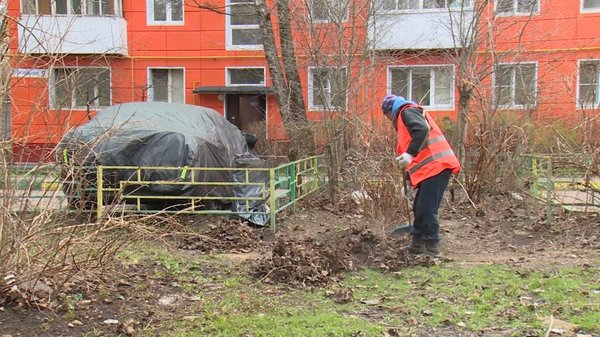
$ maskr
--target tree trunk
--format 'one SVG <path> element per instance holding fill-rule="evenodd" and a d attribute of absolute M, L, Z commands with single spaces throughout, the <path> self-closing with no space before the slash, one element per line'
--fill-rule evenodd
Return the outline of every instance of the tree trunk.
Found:
<path fill-rule="evenodd" d="M 284 68 L 284 75 L 288 86 L 289 94 L 289 113 L 287 121 L 284 117 L 284 122 L 290 125 L 286 129 L 292 129 L 292 133 L 287 134 L 301 156 L 314 154 L 315 147 L 314 140 L 314 135 L 307 117 L 298 69 L 293 41 L 291 25 L 291 19 L 288 0 L 277 0 L 276 5 L 279 16 L 279 31 L 281 50 Z"/>
<path fill-rule="evenodd" d="M 274 89 L 274 93 L 278 103 L 286 132 L 294 153 L 294 157 L 314 154 L 314 135 L 307 118 L 297 66 L 295 52 L 291 35 L 291 19 L 287 0 L 277 0 L 277 7 L 279 18 L 279 29 L 283 67 L 279 59 L 271 18 L 271 12 L 264 0 L 257 0 L 256 7 L 260 30 L 266 59 Z"/>
<path fill-rule="evenodd" d="M 470 104 L 471 96 L 470 91 L 472 90 L 463 84 L 459 88 L 459 97 L 458 112 L 455 149 L 457 150 L 457 155 L 459 162 L 464 163 L 466 157 L 465 152 L 467 139 L 468 125 L 468 118 L 470 114 Z"/>
<path fill-rule="evenodd" d="M 289 105 L 287 99 L 289 95 L 288 89 L 286 85 L 278 55 L 271 20 L 271 13 L 265 1 L 266 0 L 256 0 L 256 9 L 265 57 L 266 58 L 275 95 L 279 105 L 280 112 L 284 121 L 289 117 Z"/>

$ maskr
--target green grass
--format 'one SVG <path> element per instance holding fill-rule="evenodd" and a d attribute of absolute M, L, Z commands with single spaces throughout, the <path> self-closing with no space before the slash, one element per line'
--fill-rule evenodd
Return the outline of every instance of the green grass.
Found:
<path fill-rule="evenodd" d="M 205 294 L 213 299 L 204 303 L 203 319 L 195 321 L 178 320 L 172 321 L 166 335 L 173 336 L 270 336 L 350 336 L 360 332 L 360 336 L 381 336 L 384 331 L 384 327 L 365 318 L 344 314 L 342 308 L 324 297 L 319 292 L 310 292 L 299 290 L 291 290 L 284 292 L 280 289 L 277 294 L 267 292 L 260 284 L 250 288 L 246 285 L 235 290 L 231 289 L 220 297 L 215 297 Z"/>
<path fill-rule="evenodd" d="M 182 291 L 199 299 L 189 303 L 176 314 L 165 313 L 158 324 L 143 330 L 141 335 L 182 336 L 351 336 L 360 333 L 360 337 L 381 336 L 389 329 L 395 329 L 401 336 L 442 326 L 451 330 L 476 332 L 492 327 L 516 336 L 528 334 L 543 335 L 548 328 L 543 319 L 550 316 L 576 325 L 581 331 L 594 334 L 600 333 L 600 283 L 600 268 L 564 268 L 547 271 L 524 270 L 500 265 L 467 265 L 451 263 L 430 267 L 407 268 L 400 272 L 383 274 L 377 271 L 367 270 L 346 274 L 340 284 L 313 291 L 263 284 L 247 274 L 238 261 L 232 261 L 220 255 L 174 255 L 151 245 L 135 248 L 136 253 L 127 257 L 128 263 L 151 261 L 162 267 L 162 272 L 177 279 Z M 348 303 L 338 304 L 331 295 L 341 289 L 351 290 L 353 295 Z"/>
<path fill-rule="evenodd" d="M 399 308 L 403 315 L 388 315 L 390 321 L 400 324 L 407 318 L 415 318 L 425 325 L 430 326 L 452 325 L 463 326 L 473 331 L 478 331 L 487 327 L 498 327 L 509 328 L 515 331 L 533 330 L 539 334 L 545 327 L 542 323 L 542 318 L 551 316 L 575 324 L 584 331 L 598 331 L 600 327 L 600 297 L 597 292 L 599 285 L 597 281 L 600 275 L 598 269 L 585 270 L 569 268 L 545 273 L 520 271 L 509 267 L 493 265 L 471 266 L 464 266 L 456 264 L 449 264 L 428 268 L 411 268 L 395 275 L 385 275 L 372 271 L 365 271 L 350 276 L 346 282 L 347 286 L 355 290 L 353 295 L 358 298 L 381 298 L 385 308 Z"/>

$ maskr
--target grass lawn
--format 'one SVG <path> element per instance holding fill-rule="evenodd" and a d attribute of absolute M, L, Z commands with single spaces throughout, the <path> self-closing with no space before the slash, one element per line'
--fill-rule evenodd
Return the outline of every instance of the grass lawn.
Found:
<path fill-rule="evenodd" d="M 524 270 L 503 265 L 448 262 L 432 267 L 415 267 L 392 273 L 364 270 L 343 275 L 338 283 L 315 289 L 288 288 L 285 284 L 266 284 L 250 276 L 251 261 L 233 263 L 226 255 L 196 256 L 174 254 L 159 250 L 145 249 L 127 257 L 127 263 L 140 263 L 145 260 L 160 264 L 159 276 L 170 275 L 179 285 L 184 297 L 194 299 L 174 308 L 165 308 L 160 318 L 141 332 L 142 336 L 152 336 L 158 333 L 163 336 L 383 336 L 388 333 L 404 336 L 433 329 L 449 329 L 454 333 L 479 333 L 487 331 L 501 331 L 503 336 L 544 336 L 548 327 L 547 319 L 569 322 L 575 326 L 570 330 L 591 334 L 600 334 L 600 269 L 591 267 L 573 268 L 554 268 L 544 271 Z"/>

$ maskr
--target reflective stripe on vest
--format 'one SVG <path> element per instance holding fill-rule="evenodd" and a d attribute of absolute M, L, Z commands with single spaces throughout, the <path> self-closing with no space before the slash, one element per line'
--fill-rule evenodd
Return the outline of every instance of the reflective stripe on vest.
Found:
<path fill-rule="evenodd" d="M 427 140 L 427 145 L 429 145 L 446 140 L 445 136 L 441 135 Z"/>
<path fill-rule="evenodd" d="M 408 170 L 409 174 L 412 174 L 417 171 L 424 166 L 433 161 L 449 155 L 454 155 L 454 153 L 452 149 L 444 151 L 433 154 L 414 166 L 412 167 Z M 432 138 L 432 141 L 433 140 L 441 137 L 434 137 L 436 138 Z"/>

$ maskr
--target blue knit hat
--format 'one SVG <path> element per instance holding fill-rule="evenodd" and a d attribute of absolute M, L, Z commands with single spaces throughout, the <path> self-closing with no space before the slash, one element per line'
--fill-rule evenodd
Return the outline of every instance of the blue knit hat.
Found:
<path fill-rule="evenodd" d="M 406 100 L 404 97 L 391 94 L 385 96 L 382 103 L 382 110 L 384 114 L 387 114 L 395 112 L 401 107 L 406 104 L 411 103 L 415 104 L 414 103 L 414 102 Z"/>
<path fill-rule="evenodd" d="M 382 105 L 381 107 L 384 114 L 387 114 L 391 112 L 395 100 L 397 96 L 393 95 L 386 95 L 383 100 Z"/>

